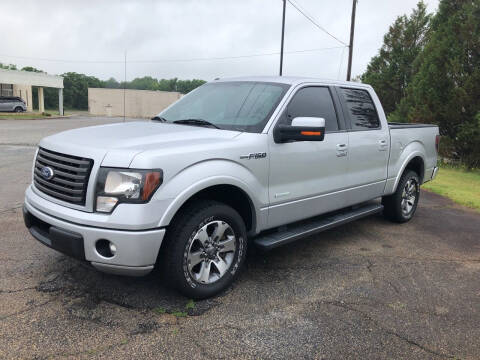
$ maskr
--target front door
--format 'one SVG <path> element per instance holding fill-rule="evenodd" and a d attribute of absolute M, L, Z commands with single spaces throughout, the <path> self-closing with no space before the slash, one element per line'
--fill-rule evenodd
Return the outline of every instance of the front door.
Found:
<path fill-rule="evenodd" d="M 326 128 L 324 141 L 294 141 L 286 143 L 275 143 L 272 133 L 269 137 L 269 156 L 270 160 L 269 183 L 269 198 L 270 202 L 268 227 L 275 227 L 290 222 L 303 219 L 344 207 L 345 201 L 344 189 L 347 183 L 348 147 L 348 136 L 340 119 L 332 97 L 332 89 L 325 86 L 306 86 L 299 89 L 293 96 L 275 125 L 284 124 L 290 124 L 294 117 L 320 117 L 325 119 Z"/>
<path fill-rule="evenodd" d="M 6 99 L 0 97 L 0 111 L 7 111 L 7 108 L 8 104 Z"/>

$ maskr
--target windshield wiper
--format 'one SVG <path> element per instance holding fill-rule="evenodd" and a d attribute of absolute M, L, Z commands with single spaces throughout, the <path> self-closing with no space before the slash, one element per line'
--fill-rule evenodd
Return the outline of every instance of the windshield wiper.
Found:
<path fill-rule="evenodd" d="M 173 121 L 173 123 L 180 124 L 194 125 L 201 126 L 208 126 L 220 129 L 218 126 L 208 121 L 201 119 L 183 119 L 179 120 Z"/>
<path fill-rule="evenodd" d="M 167 119 L 163 118 L 165 117 L 157 116 L 153 116 L 155 117 L 151 118 L 152 121 L 167 122 Z"/>

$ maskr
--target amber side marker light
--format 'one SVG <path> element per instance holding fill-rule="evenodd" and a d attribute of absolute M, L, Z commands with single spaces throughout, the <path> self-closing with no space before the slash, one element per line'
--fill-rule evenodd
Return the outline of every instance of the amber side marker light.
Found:
<path fill-rule="evenodd" d="M 160 173 L 158 172 L 151 172 L 146 174 L 145 179 L 145 183 L 143 189 L 142 200 L 146 201 L 157 187 L 160 183 Z"/>
<path fill-rule="evenodd" d="M 301 135 L 310 136 L 321 136 L 321 132 L 309 131 L 301 131 Z"/>

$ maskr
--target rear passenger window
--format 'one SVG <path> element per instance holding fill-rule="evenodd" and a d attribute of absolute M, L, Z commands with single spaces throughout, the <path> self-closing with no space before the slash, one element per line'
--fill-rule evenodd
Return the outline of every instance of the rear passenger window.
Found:
<path fill-rule="evenodd" d="M 329 89 L 325 87 L 306 87 L 297 91 L 287 108 L 286 114 L 286 118 L 280 121 L 285 124 L 290 124 L 293 119 L 297 117 L 319 117 L 325 119 L 326 131 L 335 131 L 339 129 L 337 119 L 336 113 L 332 98 Z"/>
<path fill-rule="evenodd" d="M 380 122 L 375 107 L 368 91 L 359 89 L 341 88 L 342 93 L 351 119 L 352 130 L 357 130 L 374 129 L 380 127 Z"/>

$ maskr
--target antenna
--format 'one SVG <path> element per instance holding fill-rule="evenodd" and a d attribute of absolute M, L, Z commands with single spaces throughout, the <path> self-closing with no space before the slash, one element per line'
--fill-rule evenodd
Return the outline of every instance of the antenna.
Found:
<path fill-rule="evenodd" d="M 127 69 L 127 52 L 125 49 L 124 58 L 124 77 L 123 96 L 123 103 L 124 107 L 123 112 L 123 122 L 127 121 L 126 120 L 126 87 Z"/>
<path fill-rule="evenodd" d="M 284 40 L 285 24 L 285 20 L 286 4 L 286 0 L 283 0 L 283 4 L 282 23 L 281 44 L 280 59 L 280 64 L 279 75 L 282 76 L 283 72 L 283 60 L 284 44 Z"/>

